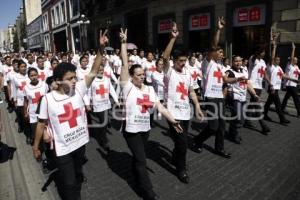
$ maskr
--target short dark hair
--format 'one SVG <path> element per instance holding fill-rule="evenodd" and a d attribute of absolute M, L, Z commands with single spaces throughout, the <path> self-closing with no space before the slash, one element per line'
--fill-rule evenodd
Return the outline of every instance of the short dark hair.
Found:
<path fill-rule="evenodd" d="M 18 64 L 19 62 L 19 60 L 17 59 L 13 59 L 12 64 Z"/>
<path fill-rule="evenodd" d="M 83 59 L 87 59 L 87 57 L 83 56 L 81 56 L 79 62 L 81 63 Z"/>
<path fill-rule="evenodd" d="M 72 72 L 76 73 L 76 66 L 72 65 L 74 64 L 64 62 L 63 63 L 59 63 L 55 69 L 53 71 L 53 75 L 55 80 L 59 80 L 60 81 L 62 80 L 64 75 L 68 72 Z"/>
<path fill-rule="evenodd" d="M 55 81 L 54 76 L 49 76 L 51 77 L 47 77 L 46 82 L 47 85 L 49 86 Z"/>
<path fill-rule="evenodd" d="M 174 60 L 176 60 L 180 57 L 187 57 L 187 53 L 183 50 L 177 49 L 173 51 L 173 56 Z"/>
<path fill-rule="evenodd" d="M 54 58 L 52 58 L 50 62 L 50 64 L 54 64 L 52 63 L 56 61 L 58 63 L 59 63 L 58 59 Z"/>
<path fill-rule="evenodd" d="M 40 60 L 40 59 L 44 60 L 45 59 L 41 56 L 38 56 L 36 59 L 36 61 Z"/>
<path fill-rule="evenodd" d="M 130 77 L 131 76 L 133 76 L 135 71 L 135 69 L 142 68 L 142 66 L 138 64 L 134 64 L 134 66 L 133 64 L 129 70 Z"/>
<path fill-rule="evenodd" d="M 208 52 L 213 52 L 221 50 L 223 48 L 220 46 L 216 46 L 214 47 L 210 47 L 208 50 Z"/>
<path fill-rule="evenodd" d="M 27 65 L 23 60 L 19 60 L 18 63 L 18 68 L 23 64 L 25 64 L 27 67 Z"/>
<path fill-rule="evenodd" d="M 36 71 L 34 72 L 38 73 L 37 69 L 32 67 L 31 66 L 28 70 L 27 74 L 29 78 L 29 76 L 32 71 Z"/>

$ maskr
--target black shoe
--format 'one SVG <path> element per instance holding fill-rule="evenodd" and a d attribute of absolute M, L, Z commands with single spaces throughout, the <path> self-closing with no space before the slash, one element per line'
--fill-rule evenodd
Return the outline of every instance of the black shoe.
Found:
<path fill-rule="evenodd" d="M 273 120 L 267 115 L 265 115 L 264 118 L 264 120 L 271 121 Z"/>
<path fill-rule="evenodd" d="M 9 150 L 10 152 L 8 157 L 11 161 L 13 159 L 14 153 L 16 150 L 17 149 L 13 147 L 9 147 Z"/>
<path fill-rule="evenodd" d="M 226 152 L 223 150 L 219 151 L 215 151 L 216 154 L 222 157 L 230 159 L 228 158 L 231 158 L 231 154 Z"/>
<path fill-rule="evenodd" d="M 261 133 L 264 135 L 268 135 L 268 134 L 270 131 L 271 130 L 267 127 L 263 127 Z"/>
<path fill-rule="evenodd" d="M 290 121 L 286 119 L 281 119 L 280 122 L 280 124 L 285 125 L 290 123 Z"/>
<path fill-rule="evenodd" d="M 201 153 L 203 150 L 203 144 L 197 144 L 195 141 L 193 144 L 193 151 L 197 153 Z"/>
<path fill-rule="evenodd" d="M 16 118 L 15 121 L 16 124 L 18 122 L 18 118 Z"/>
<path fill-rule="evenodd" d="M 178 179 L 182 182 L 186 184 L 188 184 L 190 180 L 186 170 L 181 170 L 183 171 L 179 171 L 178 174 Z"/>
<path fill-rule="evenodd" d="M 8 110 L 9 113 L 12 113 L 13 112 L 13 108 L 9 107 Z"/>

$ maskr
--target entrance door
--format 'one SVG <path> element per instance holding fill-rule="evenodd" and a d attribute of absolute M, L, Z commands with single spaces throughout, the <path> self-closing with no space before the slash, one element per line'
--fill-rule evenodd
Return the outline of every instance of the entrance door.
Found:
<path fill-rule="evenodd" d="M 203 53 L 204 52 L 208 49 L 210 44 L 211 38 L 211 31 L 209 30 L 200 30 L 196 31 L 189 31 L 189 50 L 194 52 L 198 51 Z"/>
<path fill-rule="evenodd" d="M 241 55 L 242 57 L 249 58 L 250 55 L 254 53 L 257 47 L 265 45 L 267 42 L 267 34 L 265 25 L 259 25 L 255 26 L 233 27 L 233 55 Z"/>
<path fill-rule="evenodd" d="M 66 31 L 64 30 L 57 33 L 54 33 L 54 38 L 55 48 L 56 52 L 67 52 L 68 48 L 67 50 L 67 42 Z"/>

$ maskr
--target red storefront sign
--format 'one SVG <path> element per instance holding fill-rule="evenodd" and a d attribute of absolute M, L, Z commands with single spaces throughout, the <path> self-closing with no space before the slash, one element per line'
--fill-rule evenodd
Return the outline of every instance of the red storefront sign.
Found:
<path fill-rule="evenodd" d="M 262 5 L 257 5 L 239 8 L 236 8 L 234 12 L 233 23 L 234 26 L 243 26 L 256 25 L 260 25 L 265 24 L 266 6 L 265 4 L 260 4 Z"/>
<path fill-rule="evenodd" d="M 252 7 L 254 8 L 251 8 L 249 12 L 250 12 L 250 21 L 260 21 L 261 17 L 261 9 L 257 7 Z"/>
<path fill-rule="evenodd" d="M 160 20 L 159 23 L 158 31 L 159 33 L 163 33 L 171 31 L 172 27 L 172 20 L 170 19 L 166 19 L 168 20 Z"/>
<path fill-rule="evenodd" d="M 190 18 L 190 30 L 196 30 L 209 29 L 210 27 L 210 15 L 209 13 L 205 13 L 203 14 L 191 15 Z"/>
<path fill-rule="evenodd" d="M 248 9 L 240 9 L 238 12 L 238 21 L 241 22 L 247 22 L 249 20 Z"/>

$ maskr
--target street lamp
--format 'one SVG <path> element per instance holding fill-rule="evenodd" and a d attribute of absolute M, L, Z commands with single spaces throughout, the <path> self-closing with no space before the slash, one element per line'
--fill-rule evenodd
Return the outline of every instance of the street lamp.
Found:
<path fill-rule="evenodd" d="M 81 32 L 80 30 L 81 46 L 80 44 L 81 48 L 81 51 L 86 50 L 87 44 L 86 46 L 87 40 L 87 25 L 90 24 L 90 20 L 83 14 L 81 14 L 80 17 L 76 23 L 80 25 L 80 28 Z"/>

